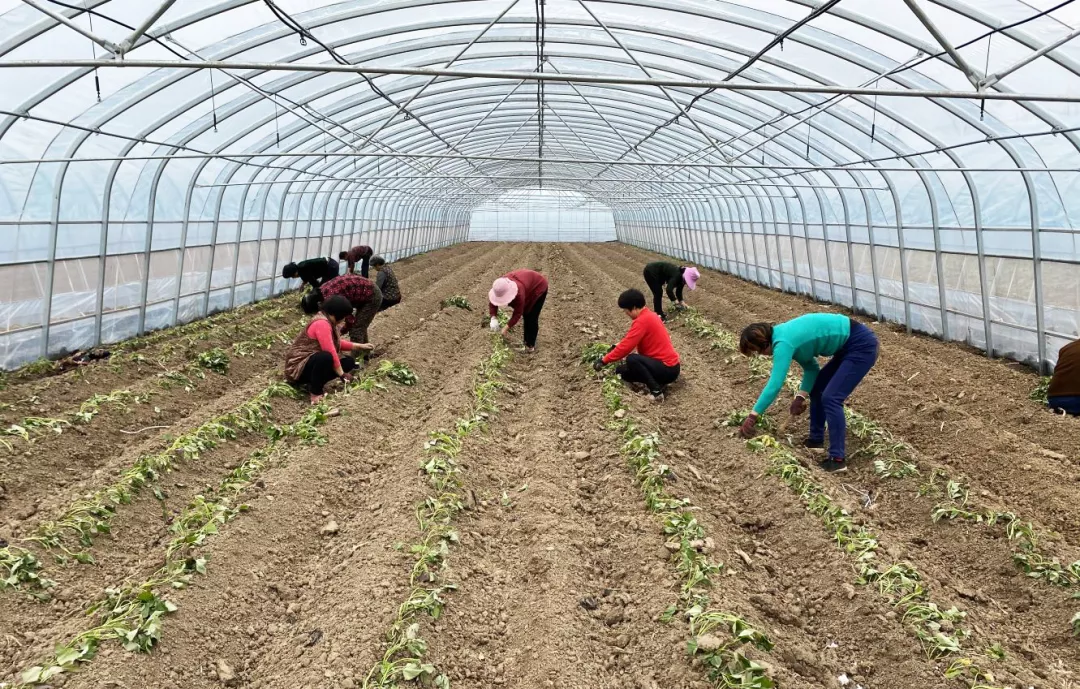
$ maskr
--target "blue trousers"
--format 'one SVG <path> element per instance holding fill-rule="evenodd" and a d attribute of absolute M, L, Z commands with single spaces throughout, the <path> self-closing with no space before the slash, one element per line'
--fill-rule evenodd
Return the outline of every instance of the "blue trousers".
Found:
<path fill-rule="evenodd" d="M 1048 406 L 1053 411 L 1065 411 L 1068 415 L 1080 416 L 1080 396 L 1055 396 L 1048 399 Z"/>
<path fill-rule="evenodd" d="M 844 403 L 875 363 L 878 357 L 879 343 L 877 338 L 868 327 L 853 320 L 848 341 L 821 370 L 810 393 L 810 420 L 809 441 L 823 442 L 826 425 L 829 432 L 829 457 L 840 459 L 845 458 L 846 426 L 844 411 Z"/>

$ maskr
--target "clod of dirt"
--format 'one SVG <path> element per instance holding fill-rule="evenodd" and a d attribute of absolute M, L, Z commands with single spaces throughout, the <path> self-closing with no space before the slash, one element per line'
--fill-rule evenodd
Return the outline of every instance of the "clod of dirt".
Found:
<path fill-rule="evenodd" d="M 604 621 L 606 625 L 613 626 L 625 620 L 625 611 L 620 607 L 610 610 L 604 617 Z"/>
<path fill-rule="evenodd" d="M 617 419 L 621 419 L 625 417 L 626 415 L 626 410 L 624 409 L 619 409 L 614 412 L 613 416 Z"/>
<path fill-rule="evenodd" d="M 565 440 L 568 436 L 569 434 L 564 430 L 560 430 L 558 434 L 558 438 L 561 440 Z"/>
<path fill-rule="evenodd" d="M 583 460 L 587 459 L 591 457 L 591 452 L 587 451 L 577 451 L 572 454 L 573 459 L 578 460 Z"/>
<path fill-rule="evenodd" d="M 752 560 L 750 556 L 745 552 L 739 549 L 734 549 L 734 551 L 744 562 L 748 567 L 752 567 Z"/>
<path fill-rule="evenodd" d="M 340 529 L 335 520 L 331 520 L 320 529 L 320 533 L 324 536 L 332 536 L 337 535 Z"/>
<path fill-rule="evenodd" d="M 723 645 L 722 640 L 716 636 L 711 634 L 704 634 L 696 637 L 696 645 L 698 649 L 707 653 L 719 650 Z"/>
<path fill-rule="evenodd" d="M 237 681 L 234 669 L 223 659 L 218 659 L 215 664 L 215 670 L 218 680 L 227 686 L 233 686 L 237 684 Z"/>

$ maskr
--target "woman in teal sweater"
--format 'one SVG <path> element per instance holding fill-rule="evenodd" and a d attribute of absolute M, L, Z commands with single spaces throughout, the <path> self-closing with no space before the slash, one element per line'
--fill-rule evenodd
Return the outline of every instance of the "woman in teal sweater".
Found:
<path fill-rule="evenodd" d="M 740 340 L 740 351 L 745 355 L 770 355 L 774 358 L 771 374 L 752 411 L 739 430 L 744 439 L 751 437 L 759 417 L 775 400 L 783 386 L 792 360 L 801 366 L 804 374 L 798 391 L 790 406 L 790 413 L 795 417 L 805 411 L 808 396 L 810 403 L 810 430 L 805 445 L 813 449 L 823 449 L 825 426 L 829 431 L 829 456 L 820 465 L 829 472 L 846 470 L 845 453 L 846 427 L 843 404 L 877 361 L 879 341 L 868 327 L 843 315 L 833 314 L 808 314 L 778 325 L 762 323 L 751 324 L 743 330 Z M 819 368 L 818 356 L 832 356 L 824 368 Z"/>

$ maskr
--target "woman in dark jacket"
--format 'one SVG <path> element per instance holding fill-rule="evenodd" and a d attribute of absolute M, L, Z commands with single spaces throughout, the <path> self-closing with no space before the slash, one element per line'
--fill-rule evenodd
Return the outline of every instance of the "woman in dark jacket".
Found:
<path fill-rule="evenodd" d="M 307 284 L 313 289 L 320 287 L 323 283 L 338 276 L 340 267 L 338 262 L 331 258 L 324 257 L 304 260 L 298 263 L 289 263 L 283 267 L 282 276 L 286 279 L 299 278 L 303 284 Z"/>
<path fill-rule="evenodd" d="M 667 317 L 663 309 L 663 293 L 665 286 L 669 299 L 680 308 L 685 306 L 683 299 L 683 287 L 688 285 L 692 291 L 696 288 L 696 283 L 700 276 L 698 269 L 692 266 L 681 267 L 669 262 L 657 261 L 646 264 L 643 272 L 645 280 L 653 295 L 654 311 L 662 320 L 666 321 Z"/>
<path fill-rule="evenodd" d="M 383 257 L 376 256 L 371 259 L 371 266 L 377 270 L 377 275 L 375 279 L 375 283 L 381 291 L 382 295 L 382 302 L 379 308 L 380 312 L 388 309 L 400 303 L 402 297 L 396 276 Z"/>

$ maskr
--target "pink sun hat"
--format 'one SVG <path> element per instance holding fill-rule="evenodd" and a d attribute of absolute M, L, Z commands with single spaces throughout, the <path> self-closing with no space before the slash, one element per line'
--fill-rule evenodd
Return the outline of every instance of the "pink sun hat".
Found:
<path fill-rule="evenodd" d="M 509 305 L 517 295 L 518 291 L 518 284 L 513 280 L 506 277 L 500 277 L 495 280 L 489 294 L 489 302 L 498 307 L 503 307 Z"/>
<path fill-rule="evenodd" d="M 695 290 L 697 281 L 700 277 L 700 273 L 696 267 L 691 266 L 683 269 L 683 278 L 691 290 Z"/>

